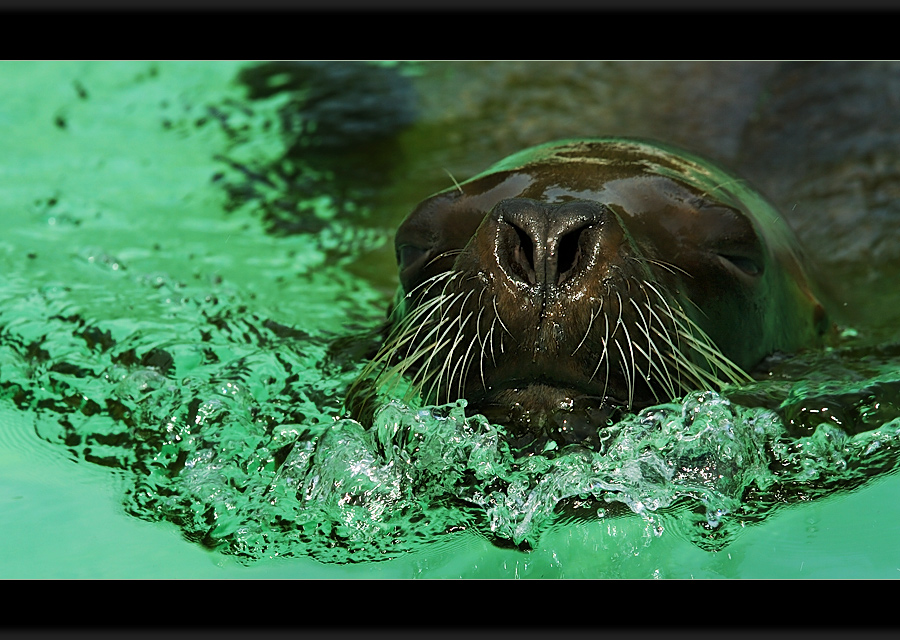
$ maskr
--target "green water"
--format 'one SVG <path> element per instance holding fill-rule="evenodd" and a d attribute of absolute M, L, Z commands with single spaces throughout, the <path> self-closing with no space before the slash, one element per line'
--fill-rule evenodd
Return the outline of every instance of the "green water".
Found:
<path fill-rule="evenodd" d="M 16 577 L 894 577 L 900 572 L 898 455 L 897 356 L 868 347 L 807 356 L 775 379 L 737 392 L 732 401 L 707 393 L 627 419 L 610 431 L 602 452 L 556 452 L 517 461 L 504 446 L 498 428 L 449 407 L 436 410 L 386 403 L 370 430 L 340 417 L 343 392 L 362 362 L 366 332 L 384 316 L 392 270 L 388 236 L 398 214 L 372 206 L 348 207 L 327 186 L 300 199 L 306 232 L 274 235 L 264 211 L 282 195 L 279 182 L 241 199 L 242 167 L 263 166 L 286 151 L 277 126 L 280 96 L 248 103 L 244 89 L 235 82 L 241 63 L 3 63 L 0 121 L 7 132 L 0 169 L 0 266 L 0 536 L 0 576 Z M 782 419 L 765 408 L 784 405 L 796 420 L 792 439 Z M 850 437 L 833 426 L 851 421 L 869 430 Z"/>

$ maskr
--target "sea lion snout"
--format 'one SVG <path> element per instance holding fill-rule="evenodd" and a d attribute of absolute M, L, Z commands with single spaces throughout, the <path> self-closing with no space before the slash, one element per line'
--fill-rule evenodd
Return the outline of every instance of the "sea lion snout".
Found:
<path fill-rule="evenodd" d="M 575 201 L 558 204 L 549 204 L 527 198 L 510 198 L 501 201 L 495 206 L 480 233 L 488 235 L 496 245 L 492 253 L 507 276 L 515 282 L 542 289 L 559 287 L 594 264 L 598 253 L 602 252 L 612 236 L 621 236 L 609 223 L 614 217 L 607 207 L 596 202 Z"/>

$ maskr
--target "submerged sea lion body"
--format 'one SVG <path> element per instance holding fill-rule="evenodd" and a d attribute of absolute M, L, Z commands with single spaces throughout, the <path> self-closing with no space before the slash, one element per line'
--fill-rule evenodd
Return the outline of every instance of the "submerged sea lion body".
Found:
<path fill-rule="evenodd" d="M 747 372 L 773 351 L 789 352 L 818 342 L 828 325 L 822 305 L 813 293 L 792 234 L 777 212 L 742 181 L 705 160 L 673 148 L 641 141 L 613 138 L 563 141 L 535 147 L 509 157 L 476 177 L 424 200 L 399 227 L 395 240 L 401 285 L 390 315 L 390 333 L 366 375 L 383 389 L 407 379 L 412 393 L 433 404 L 466 398 L 469 409 L 507 426 L 519 444 L 549 438 L 565 443 L 591 438 L 617 408 L 631 410 L 676 398 L 688 390 L 749 381 Z"/>

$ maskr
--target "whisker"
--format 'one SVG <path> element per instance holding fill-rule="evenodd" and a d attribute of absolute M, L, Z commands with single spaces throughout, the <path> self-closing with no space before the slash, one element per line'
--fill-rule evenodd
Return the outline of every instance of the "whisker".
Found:
<path fill-rule="evenodd" d="M 752 378 L 737 365 L 727 358 L 702 329 L 681 310 L 678 318 L 674 318 L 680 333 L 694 351 L 704 359 L 713 371 L 725 376 L 732 384 L 744 384 L 752 382 Z"/>
<path fill-rule="evenodd" d="M 464 368 L 464 364 L 468 358 L 468 354 L 471 349 L 474 338 L 470 342 L 467 350 L 463 357 L 457 361 L 448 378 L 447 383 L 447 391 L 446 396 L 448 403 L 451 399 L 450 392 L 456 372 L 459 371 L 459 383 L 458 387 L 460 391 L 458 397 L 462 396 L 461 390 L 465 375 Z M 453 354 L 458 346 L 464 339 L 463 326 L 472 316 L 472 312 L 469 312 L 464 322 L 460 323 L 458 331 L 447 357 L 445 368 L 449 368 L 453 358 Z"/>
<path fill-rule="evenodd" d="M 427 279 L 410 290 L 404 297 L 408 299 L 412 298 L 414 294 L 424 287 L 430 288 L 432 284 L 439 281 L 456 277 L 456 274 L 452 271 L 446 271 L 438 274 Z"/>
<path fill-rule="evenodd" d="M 600 305 L 595 311 L 591 311 L 588 327 L 582 339 L 577 346 L 570 356 L 574 356 L 584 343 L 590 333 L 595 317 L 601 312 L 603 301 L 601 297 L 600 301 Z"/>
<path fill-rule="evenodd" d="M 490 348 L 491 359 L 494 366 L 496 369 L 496 361 L 494 351 L 494 344 L 493 339 L 495 327 L 498 320 L 496 315 L 492 321 L 491 326 L 488 333 L 488 340 Z"/>
<path fill-rule="evenodd" d="M 633 396 L 632 379 L 628 371 L 628 363 L 618 339 L 615 339 L 615 344 L 620 353 L 621 359 L 620 363 L 624 374 L 624 379 L 626 383 L 628 399 L 627 407 L 630 409 L 633 403 Z"/>
<path fill-rule="evenodd" d="M 495 316 L 500 323 L 500 324 L 506 332 L 508 334 L 512 337 L 514 336 L 512 334 L 503 322 L 496 305 L 496 296 L 492 297 L 492 302 L 495 314 Z M 502 338 L 501 340 L 501 353 L 502 351 Z"/>
<path fill-rule="evenodd" d="M 457 189 L 458 189 L 461 194 L 464 194 L 462 187 L 460 185 L 450 172 L 450 171 L 445 168 L 444 169 L 444 170 L 450 178 L 453 183 Z"/>
<path fill-rule="evenodd" d="M 634 260 L 640 262 L 652 264 L 661 268 L 675 275 L 680 273 L 693 279 L 694 276 L 682 268 L 672 263 L 648 258 L 633 256 L 628 256 Z"/>
<path fill-rule="evenodd" d="M 456 256 L 462 253 L 462 249 L 450 249 L 452 250 L 447 250 L 435 256 L 430 260 L 426 263 L 425 268 L 429 267 L 439 260 L 444 258 Z M 454 275 L 454 276 L 460 273 L 455 271 L 451 270 L 443 273 L 450 273 Z"/>

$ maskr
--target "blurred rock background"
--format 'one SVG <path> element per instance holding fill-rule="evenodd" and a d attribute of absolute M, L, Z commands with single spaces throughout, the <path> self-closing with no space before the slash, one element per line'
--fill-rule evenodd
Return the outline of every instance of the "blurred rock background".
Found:
<path fill-rule="evenodd" d="M 241 75 L 251 99 L 284 90 L 294 96 L 283 111 L 282 128 L 292 153 L 325 167 L 375 212 L 378 224 L 394 227 L 420 199 L 453 183 L 447 173 L 460 182 L 507 155 L 528 146 L 566 137 L 635 136 L 673 143 L 717 161 L 746 178 L 774 202 L 798 234 L 842 322 L 892 328 L 900 318 L 900 198 L 900 116 L 900 62 L 624 62 L 580 61 L 520 62 L 435 62 L 379 65 L 357 62 L 302 62 L 250 64 Z M 388 246 L 363 265 L 367 272 L 391 273 L 393 256 Z M 320 123 L 312 131 L 303 127 L 312 120 Z"/>

